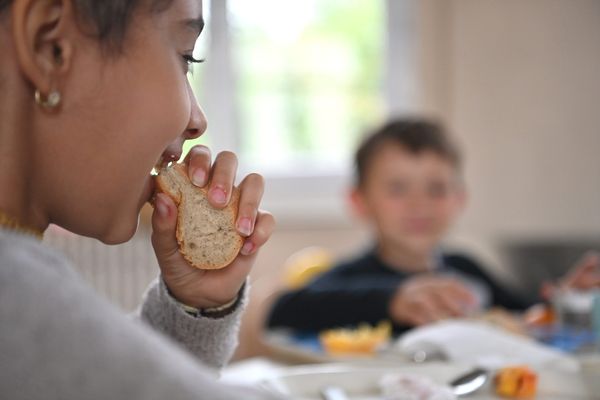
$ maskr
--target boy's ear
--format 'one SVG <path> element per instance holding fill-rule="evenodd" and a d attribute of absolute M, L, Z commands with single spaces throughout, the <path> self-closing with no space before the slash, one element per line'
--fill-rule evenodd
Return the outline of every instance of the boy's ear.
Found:
<path fill-rule="evenodd" d="M 457 212 L 463 212 L 467 205 L 469 200 L 469 198 L 467 190 L 463 183 L 457 190 L 456 195 L 457 208 Z"/>
<path fill-rule="evenodd" d="M 359 187 L 354 186 L 350 191 L 348 195 L 349 202 L 351 206 L 353 213 L 358 217 L 362 219 L 368 218 L 370 214 L 368 206 L 362 192 Z"/>
<path fill-rule="evenodd" d="M 51 91 L 61 89 L 62 76 L 69 68 L 72 56 L 72 43 L 68 36 L 68 31 L 74 16 L 72 12 L 71 0 L 19 0 L 13 2 L 11 9 L 11 21 L 12 35 L 18 63 L 24 76 L 30 83 L 34 89 L 46 94 Z"/>

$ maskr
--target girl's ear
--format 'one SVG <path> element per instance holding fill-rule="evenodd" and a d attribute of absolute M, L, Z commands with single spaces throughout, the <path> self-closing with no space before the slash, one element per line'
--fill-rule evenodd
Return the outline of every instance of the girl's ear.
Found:
<path fill-rule="evenodd" d="M 70 66 L 72 55 L 72 40 L 70 36 L 74 22 L 71 0 L 22 0 L 14 2 L 10 10 L 11 14 L 11 29 L 18 62 L 23 75 L 30 83 L 33 89 L 38 91 L 45 95 L 50 92 L 60 90 L 63 76 Z"/>

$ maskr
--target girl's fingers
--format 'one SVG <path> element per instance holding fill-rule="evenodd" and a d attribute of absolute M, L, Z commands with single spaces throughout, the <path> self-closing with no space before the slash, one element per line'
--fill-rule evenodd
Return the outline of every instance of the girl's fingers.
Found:
<path fill-rule="evenodd" d="M 218 154 L 213 164 L 209 187 L 208 196 L 209 202 L 216 208 L 223 208 L 230 202 L 232 189 L 235 180 L 238 163 L 237 157 L 233 152 L 225 151 Z"/>
<path fill-rule="evenodd" d="M 188 166 L 188 174 L 194 186 L 203 187 L 207 185 L 210 174 L 211 162 L 211 152 L 208 147 L 201 145 L 197 145 L 191 149 L 185 159 L 185 162 Z"/>
<path fill-rule="evenodd" d="M 239 186 L 241 194 L 240 195 L 239 209 L 236 224 L 238 232 L 243 236 L 247 237 L 252 235 L 256 221 L 259 205 L 264 192 L 264 178 L 258 174 L 251 174 L 246 176 Z"/>
<path fill-rule="evenodd" d="M 245 256 L 253 254 L 268 241 L 275 228 L 276 223 L 272 214 L 263 211 L 259 211 L 256 220 L 255 226 L 252 234 L 245 241 L 240 253 Z"/>
<path fill-rule="evenodd" d="M 152 224 L 153 230 L 151 239 L 159 263 L 171 257 L 178 252 L 178 245 L 175 233 L 176 228 L 177 208 L 169 196 L 163 193 L 158 193 L 155 198 L 154 211 L 152 217 Z"/>

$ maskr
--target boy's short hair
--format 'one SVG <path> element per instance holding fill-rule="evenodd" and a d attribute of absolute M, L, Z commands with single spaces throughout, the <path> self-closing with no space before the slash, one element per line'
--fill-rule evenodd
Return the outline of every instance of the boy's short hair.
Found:
<path fill-rule="evenodd" d="M 433 120 L 422 118 L 403 118 L 390 121 L 377 129 L 365 138 L 355 153 L 355 174 L 356 184 L 361 187 L 364 183 L 368 168 L 373 158 L 378 152 L 380 147 L 385 144 L 394 143 L 400 145 L 410 153 L 417 155 L 426 151 L 431 151 L 449 162 L 459 172 L 461 168 L 461 156 L 457 147 L 441 124 Z"/>

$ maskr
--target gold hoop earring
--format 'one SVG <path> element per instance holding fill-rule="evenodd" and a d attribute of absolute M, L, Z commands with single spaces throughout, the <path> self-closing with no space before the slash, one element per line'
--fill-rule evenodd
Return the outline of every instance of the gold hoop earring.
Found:
<path fill-rule="evenodd" d="M 39 90 L 35 90 L 35 100 L 37 104 L 43 108 L 47 109 L 51 109 L 55 108 L 60 104 L 61 100 L 61 95 L 59 91 L 55 90 L 51 91 L 45 99 L 43 97 Z"/>

